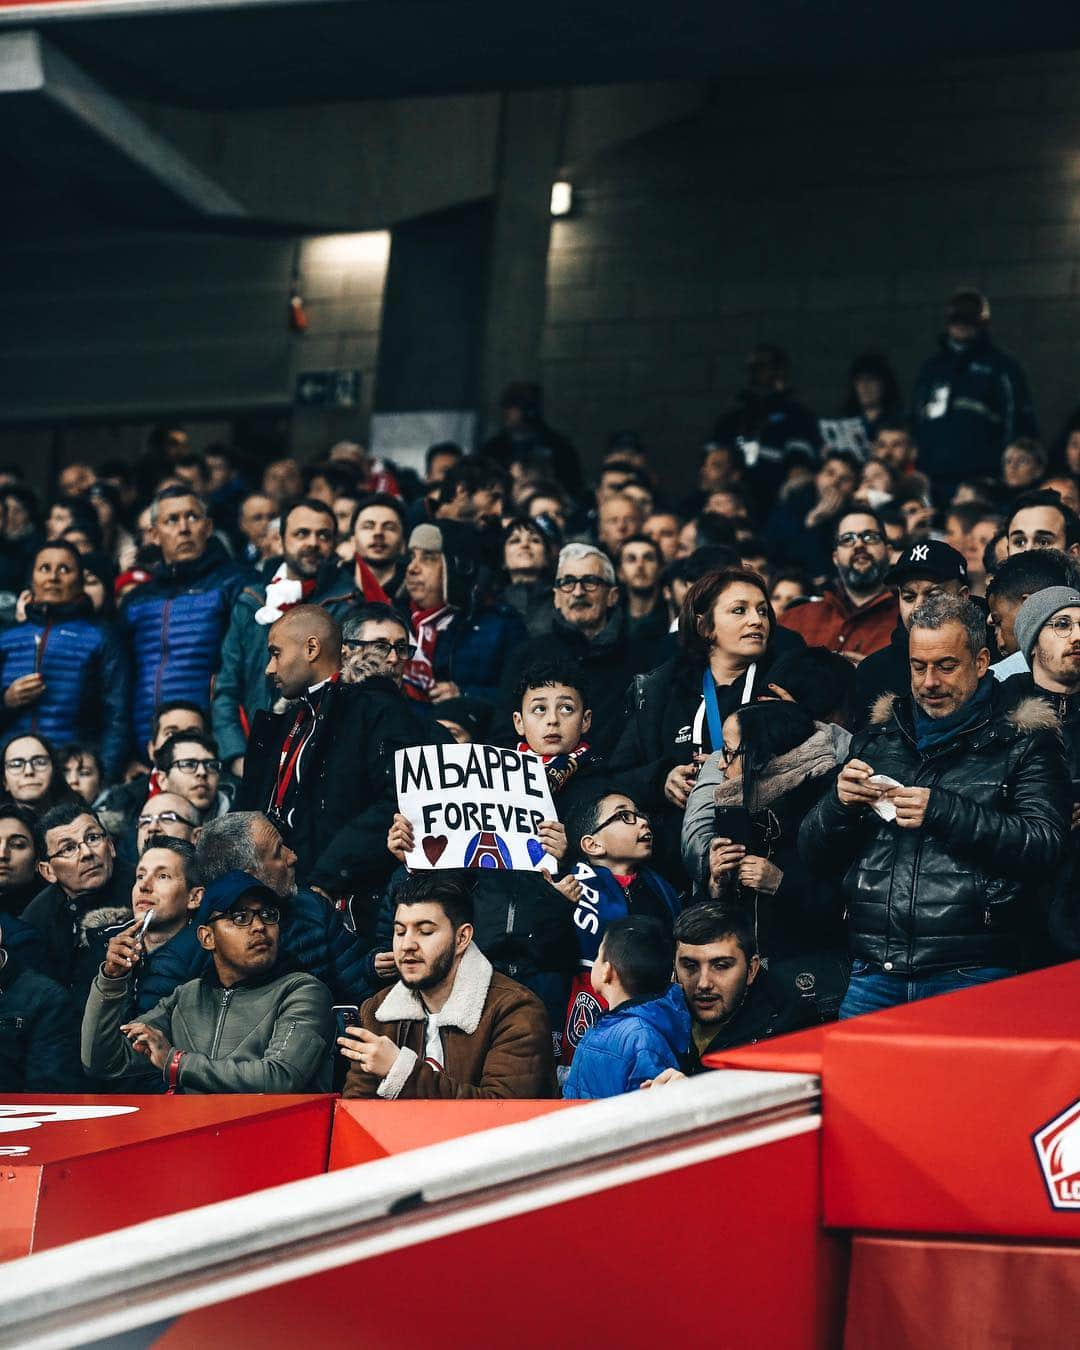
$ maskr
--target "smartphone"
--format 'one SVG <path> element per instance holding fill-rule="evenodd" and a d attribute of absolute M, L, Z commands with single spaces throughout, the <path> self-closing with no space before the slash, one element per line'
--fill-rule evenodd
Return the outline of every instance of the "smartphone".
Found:
<path fill-rule="evenodd" d="M 360 1026 L 359 1009 L 358 1005 L 351 1004 L 333 1005 L 331 1010 L 335 1017 L 338 1035 L 343 1035 L 346 1026 Z"/>
<path fill-rule="evenodd" d="M 714 822 L 714 836 L 731 839 L 732 843 L 742 845 L 750 852 L 754 849 L 755 830 L 752 816 L 747 808 L 735 806 L 727 807 L 718 805 L 715 809 Z"/>

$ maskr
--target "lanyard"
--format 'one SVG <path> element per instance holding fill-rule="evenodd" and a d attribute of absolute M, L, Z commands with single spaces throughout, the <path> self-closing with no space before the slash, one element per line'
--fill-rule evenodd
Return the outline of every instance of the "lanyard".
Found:
<path fill-rule="evenodd" d="M 712 752 L 717 753 L 723 745 L 722 721 L 720 717 L 715 683 L 708 665 L 705 666 L 702 682 L 702 692 L 707 720 Z M 740 702 L 743 707 L 751 701 L 756 673 L 756 663 L 752 663 L 747 670 L 744 679 L 744 688 Z"/>
<path fill-rule="evenodd" d="M 284 742 L 279 761 L 278 771 L 273 801 L 273 811 L 280 813 L 281 807 L 290 785 L 295 775 L 299 758 L 307 741 L 307 736 L 301 738 L 300 732 L 310 710 L 306 702 L 298 711 L 292 727 Z M 312 713 L 311 731 L 314 727 L 314 717 Z M 297 743 L 293 749 L 293 741 Z"/>
<path fill-rule="evenodd" d="M 723 747 L 722 724 L 719 712 L 715 684 L 709 667 L 706 663 L 703 675 L 702 690 L 708 725 L 711 748 L 714 754 Z"/>

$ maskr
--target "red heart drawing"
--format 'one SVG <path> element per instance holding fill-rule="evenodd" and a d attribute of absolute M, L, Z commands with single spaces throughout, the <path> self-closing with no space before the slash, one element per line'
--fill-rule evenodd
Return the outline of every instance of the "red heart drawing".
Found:
<path fill-rule="evenodd" d="M 445 850 L 448 844 L 448 836 L 442 835 L 440 836 L 427 836 L 422 841 L 422 849 L 430 864 L 434 866 Z"/>

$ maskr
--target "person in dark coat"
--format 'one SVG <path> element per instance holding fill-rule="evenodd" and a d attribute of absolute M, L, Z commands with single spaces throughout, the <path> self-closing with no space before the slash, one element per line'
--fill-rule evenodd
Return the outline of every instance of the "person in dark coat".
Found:
<path fill-rule="evenodd" d="M 70 994 L 54 980 L 28 968 L 5 945 L 6 933 L 0 929 L 0 1093 L 55 1094 L 76 1093 L 86 1090 L 79 1055 L 79 1013 Z"/>
<path fill-rule="evenodd" d="M 855 728 L 862 728 L 868 723 L 871 710 L 881 695 L 891 693 L 901 698 L 909 692 L 911 680 L 908 658 L 908 625 L 915 610 L 921 603 L 940 595 L 950 595 L 961 599 L 969 594 L 966 562 L 962 554 L 945 543 L 929 540 L 910 545 L 885 577 L 886 584 L 896 588 L 899 617 L 888 646 L 870 655 L 857 666 L 855 674 Z"/>
<path fill-rule="evenodd" d="M 791 386 L 791 362 L 787 352 L 775 344 L 760 343 L 752 349 L 746 364 L 747 380 L 733 407 L 717 420 L 713 437 L 720 445 L 735 445 L 742 449 L 747 465 L 747 478 L 760 506 L 770 505 L 782 482 L 787 465 L 795 454 L 806 463 L 813 463 L 821 443 L 820 429 L 815 414 L 795 399 Z"/>
<path fill-rule="evenodd" d="M 523 672 L 539 662 L 554 659 L 580 662 L 586 687 L 586 702 L 592 713 L 590 743 L 597 754 L 604 756 L 614 747 L 624 722 L 623 711 L 627 688 L 635 675 L 654 668 L 662 658 L 662 643 L 630 638 L 625 611 L 619 605 L 619 591 L 612 562 L 596 545 L 572 544 L 565 546 L 559 556 L 553 603 L 556 612 L 551 632 L 523 643 L 504 669 L 498 700 L 494 736 L 501 744 L 511 741 L 513 714 L 519 710 L 516 694 Z"/>
<path fill-rule="evenodd" d="M 22 919 L 40 931 L 44 943 L 48 973 L 82 1001 L 97 963 L 88 952 L 88 931 L 110 918 L 114 921 L 129 914 L 133 878 L 131 869 L 118 863 L 114 843 L 92 810 L 81 801 L 62 802 L 45 813 L 34 830 L 39 870 L 47 886 L 24 909 Z"/>
<path fill-rule="evenodd" d="M 10 800 L 0 801 L 0 922 L 6 916 L 17 917 L 41 890 L 41 879 L 38 871 L 34 837 L 37 814 L 32 810 Z"/>
<path fill-rule="evenodd" d="M 0 727 L 5 735 L 27 733 L 44 735 L 57 744 L 81 740 L 98 746 L 106 778 L 117 778 L 125 760 L 130 694 L 129 669 L 125 653 L 111 626 L 97 617 L 83 590 L 83 562 L 72 544 L 59 539 L 40 548 L 34 558 L 25 617 L 0 633 L 0 687 L 4 688 Z"/>
<path fill-rule="evenodd" d="M 530 637 L 536 637 L 550 631 L 554 621 L 554 612 L 551 602 L 555 557 L 558 535 L 549 519 L 515 516 L 503 528 L 503 565 L 506 579 L 499 593 L 501 600 L 515 609 L 525 622 Z"/>
<path fill-rule="evenodd" d="M 121 604 L 119 625 L 130 646 L 134 663 L 132 717 L 134 744 L 142 746 L 149 738 L 154 712 L 162 701 L 180 699 L 193 701 L 203 708 L 209 708 L 213 678 L 220 664 L 222 645 L 236 599 L 251 574 L 234 564 L 213 534 L 213 525 L 201 500 L 189 490 L 178 486 L 163 489 L 152 502 L 151 517 L 163 559 L 154 569 L 150 579 L 127 594 Z"/>
<path fill-rule="evenodd" d="M 384 844 L 393 813 L 393 760 L 397 749 L 427 741 L 426 727 L 389 678 L 374 676 L 357 686 L 340 681 L 341 629 L 321 607 L 304 605 L 291 609 L 268 630 L 268 674 L 291 704 L 284 713 L 261 712 L 256 716 L 245 760 L 245 774 L 235 802 L 236 810 L 265 812 L 296 856 L 298 880 L 334 902 L 355 895 L 358 915 L 366 915 L 365 932 L 375 920 L 370 897 L 382 890 L 392 865 Z"/>
<path fill-rule="evenodd" d="M 679 623 L 679 653 L 652 673 L 636 676 L 627 695 L 621 739 L 607 762 L 610 773 L 642 809 L 648 811 L 657 836 L 659 867 L 673 878 L 682 875 L 679 843 L 683 812 L 701 762 L 722 746 L 721 728 L 725 716 L 767 690 L 775 619 L 762 576 L 746 569 L 731 567 L 707 574 L 693 585 L 684 598 Z"/>
<path fill-rule="evenodd" d="M 849 451 L 832 450 L 826 452 L 813 481 L 793 488 L 778 500 L 769 514 L 764 531 L 764 540 L 770 562 L 775 566 L 798 567 L 819 583 L 832 575 L 836 527 L 839 519 L 849 508 L 859 480 L 860 467 L 857 458 Z"/>
<path fill-rule="evenodd" d="M 521 464 L 539 478 L 554 478 L 569 495 L 576 499 L 582 497 L 584 485 L 579 457 L 570 439 L 546 424 L 543 417 L 543 391 L 541 385 L 527 381 L 509 383 L 501 398 L 502 430 L 483 444 L 480 454 L 508 471 L 512 464 Z"/>
<path fill-rule="evenodd" d="M 690 1010 L 692 1021 L 690 1046 L 684 1069 L 689 1075 L 703 1071 L 702 1059 L 710 1054 L 796 1031 L 822 1021 L 812 991 L 800 992 L 795 985 L 776 979 L 761 964 L 751 920 L 744 909 L 709 900 L 686 908 L 675 922 L 675 975 Z M 670 1071 L 654 1081 L 659 1084 L 682 1075 Z"/>
<path fill-rule="evenodd" d="M 989 332 L 990 310 L 988 299 L 977 291 L 963 290 L 952 295 L 945 314 L 945 331 L 939 340 L 940 350 L 926 361 L 917 376 L 912 400 L 920 468 L 946 491 L 963 479 L 981 475 L 997 477 L 1003 451 L 1019 436 L 1038 437 L 1038 429 L 1026 376 L 1017 361 L 993 345 Z"/>
<path fill-rule="evenodd" d="M 1023 950 L 1044 923 L 1038 893 L 1044 877 L 1061 862 L 1066 847 L 1071 806 L 1068 772 L 1055 715 L 1040 699 L 1027 699 L 1010 710 L 989 670 L 985 620 L 972 601 L 943 597 L 923 604 L 913 615 L 908 633 L 913 693 L 906 699 L 883 697 L 834 784 L 807 816 L 800 832 L 800 852 L 816 875 L 842 877 L 853 966 L 840 1016 L 850 1016 L 1015 974 L 1023 959 Z"/>

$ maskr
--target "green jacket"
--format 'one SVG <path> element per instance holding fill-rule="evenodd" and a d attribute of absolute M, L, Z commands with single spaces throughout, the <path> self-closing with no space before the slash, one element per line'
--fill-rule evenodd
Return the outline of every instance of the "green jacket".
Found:
<path fill-rule="evenodd" d="M 200 977 L 180 985 L 139 1020 L 162 1031 L 174 1048 L 185 1051 L 179 1070 L 177 1089 L 193 1093 L 278 1093 L 323 1092 L 331 1090 L 333 1034 L 330 991 L 317 979 L 307 973 L 279 966 L 266 977 L 224 989 L 212 969 Z M 98 1078 L 121 1079 L 148 1061 L 134 1051 L 119 1027 L 134 1015 L 129 988 L 131 977 L 106 978 L 100 969 L 90 989 L 82 1024 L 82 1058 L 85 1071 Z"/>

